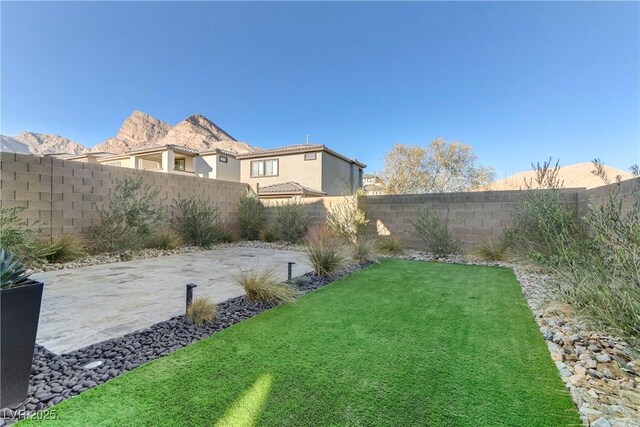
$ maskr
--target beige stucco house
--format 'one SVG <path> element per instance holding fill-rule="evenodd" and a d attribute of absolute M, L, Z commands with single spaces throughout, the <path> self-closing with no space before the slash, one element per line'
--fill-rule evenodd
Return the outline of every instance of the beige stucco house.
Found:
<path fill-rule="evenodd" d="M 240 173 L 240 164 L 234 153 L 219 149 L 200 151 L 177 145 L 167 145 L 125 151 L 125 153 L 118 155 L 106 153 L 92 153 L 76 156 L 64 157 L 64 159 L 137 169 L 157 171 L 176 174 L 193 175 L 208 178 L 239 182 Z"/>
<path fill-rule="evenodd" d="M 354 159 L 349 158 L 322 145 L 316 144 L 300 144 L 271 149 L 259 150 L 236 156 L 240 161 L 240 180 L 247 183 L 262 197 L 275 197 L 276 192 L 280 197 L 295 196 L 311 197 L 321 195 L 327 195 L 331 196 L 354 192 L 362 186 L 363 171 L 366 165 Z"/>
<path fill-rule="evenodd" d="M 122 154 L 92 153 L 75 156 L 65 156 L 64 159 L 177 174 L 193 175 L 208 178 L 246 183 L 262 197 L 270 198 L 331 196 L 354 192 L 363 185 L 363 171 L 366 165 L 336 152 L 323 145 L 313 144 L 301 144 L 271 149 L 258 149 L 248 153 L 240 154 L 218 149 L 203 151 L 177 145 L 167 145 L 130 150 Z"/>

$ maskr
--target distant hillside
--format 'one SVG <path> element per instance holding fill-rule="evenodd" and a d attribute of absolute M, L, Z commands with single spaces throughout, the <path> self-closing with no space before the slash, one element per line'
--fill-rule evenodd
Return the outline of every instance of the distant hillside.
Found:
<path fill-rule="evenodd" d="M 0 135 L 0 140 L 1 144 L 0 151 L 27 154 L 34 154 L 41 155 L 58 153 L 82 154 L 90 150 L 84 146 L 76 142 L 58 135 L 44 134 L 29 132 L 23 132 L 14 137 Z"/>
<path fill-rule="evenodd" d="M 600 177 L 594 175 L 592 172 L 594 169 L 593 163 L 578 163 L 561 167 L 558 175 L 560 180 L 564 182 L 564 188 L 581 187 L 592 188 L 604 185 L 604 183 Z M 480 190 L 516 190 L 525 188 L 525 180 L 528 181 L 535 177 L 535 171 L 530 170 L 528 171 L 520 172 L 503 179 L 494 182 Z M 615 182 L 616 176 L 620 176 L 622 180 L 630 179 L 634 176 L 629 172 L 615 168 L 604 166 L 611 182 Z"/>
<path fill-rule="evenodd" d="M 15 137 L 0 135 L 0 151 L 20 153 L 30 153 L 40 155 L 60 153 L 81 154 L 89 151 L 119 154 L 131 149 L 170 144 L 181 145 L 198 150 L 204 150 L 221 149 L 238 153 L 244 153 L 256 149 L 243 142 L 238 141 L 207 118 L 199 114 L 192 115 L 176 125 L 172 126 L 141 111 L 134 111 L 123 123 L 115 136 L 106 140 L 90 149 L 78 143 L 57 135 L 41 134 L 30 132 L 23 132 Z"/>

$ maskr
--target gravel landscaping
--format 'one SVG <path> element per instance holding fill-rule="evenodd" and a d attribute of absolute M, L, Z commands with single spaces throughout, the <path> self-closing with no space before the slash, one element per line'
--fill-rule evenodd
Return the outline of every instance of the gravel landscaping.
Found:
<path fill-rule="evenodd" d="M 219 311 L 214 322 L 207 323 L 201 327 L 194 326 L 183 316 L 177 316 L 143 330 L 128 334 L 116 339 L 104 341 L 67 354 L 57 355 L 40 346 L 36 346 L 28 397 L 23 405 L 12 410 L 4 409 L 2 415 L 0 426 L 7 425 L 18 419 L 30 416 L 33 412 L 41 411 L 66 399 L 133 369 L 149 361 L 168 354 L 269 309 L 277 305 L 269 303 L 254 303 L 241 296 L 223 302 L 217 305 Z M 348 267 L 340 274 L 333 277 L 323 276 L 316 276 L 310 273 L 293 280 L 301 295 L 313 291 L 369 265 L 370 264 L 356 264 Z M 86 369 L 85 364 L 101 360 L 101 366 L 91 369 Z"/>

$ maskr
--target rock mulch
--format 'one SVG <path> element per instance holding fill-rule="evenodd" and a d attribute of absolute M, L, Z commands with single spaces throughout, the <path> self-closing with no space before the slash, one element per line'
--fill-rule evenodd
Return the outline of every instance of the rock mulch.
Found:
<path fill-rule="evenodd" d="M 619 338 L 599 330 L 586 320 L 577 316 L 572 307 L 561 299 L 556 278 L 533 266 L 508 262 L 483 262 L 470 257 L 458 256 L 438 258 L 416 252 L 411 252 L 402 258 L 426 261 L 497 266 L 512 268 L 519 282 L 524 296 L 534 316 L 564 383 L 569 391 L 585 425 L 597 427 L 640 427 L 640 358 L 639 349 Z"/>
<path fill-rule="evenodd" d="M 223 302 L 217 305 L 218 311 L 215 321 L 199 327 L 194 326 L 183 316 L 178 316 L 139 331 L 114 339 L 101 342 L 70 353 L 59 355 L 50 352 L 41 346 L 37 346 L 34 356 L 28 398 L 20 407 L 12 409 L 3 409 L 0 415 L 0 426 L 9 425 L 17 419 L 26 417 L 110 380 L 145 363 L 173 352 L 209 336 L 236 323 L 243 321 L 275 306 L 273 303 L 254 303 L 241 296 Z M 364 263 L 350 266 L 338 275 L 332 277 L 324 276 L 316 276 L 310 273 L 295 279 L 294 283 L 301 295 L 317 289 L 369 265 Z M 95 361 L 103 361 L 99 367 L 91 369 L 84 368 L 87 364 Z"/>
<path fill-rule="evenodd" d="M 205 248 L 194 246 L 185 246 L 170 250 L 154 249 L 144 249 L 131 254 L 111 254 L 107 253 L 85 256 L 73 261 L 62 263 L 44 263 L 32 266 L 31 271 L 35 273 L 41 272 L 106 264 L 167 256 L 232 247 L 262 248 L 266 249 L 300 251 L 302 246 L 283 242 L 242 241 L 217 244 L 210 248 Z"/>

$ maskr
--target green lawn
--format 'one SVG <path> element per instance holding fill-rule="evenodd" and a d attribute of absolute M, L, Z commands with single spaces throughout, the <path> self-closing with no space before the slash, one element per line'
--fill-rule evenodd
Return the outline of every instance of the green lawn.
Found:
<path fill-rule="evenodd" d="M 267 425 L 440 426 L 544 426 L 582 425 L 561 381 L 511 269 L 391 260 L 387 260 L 303 297 L 295 305 L 277 307 L 182 350 L 152 362 L 56 406 L 58 424 L 66 426 L 134 425 L 195 426 Z"/>

